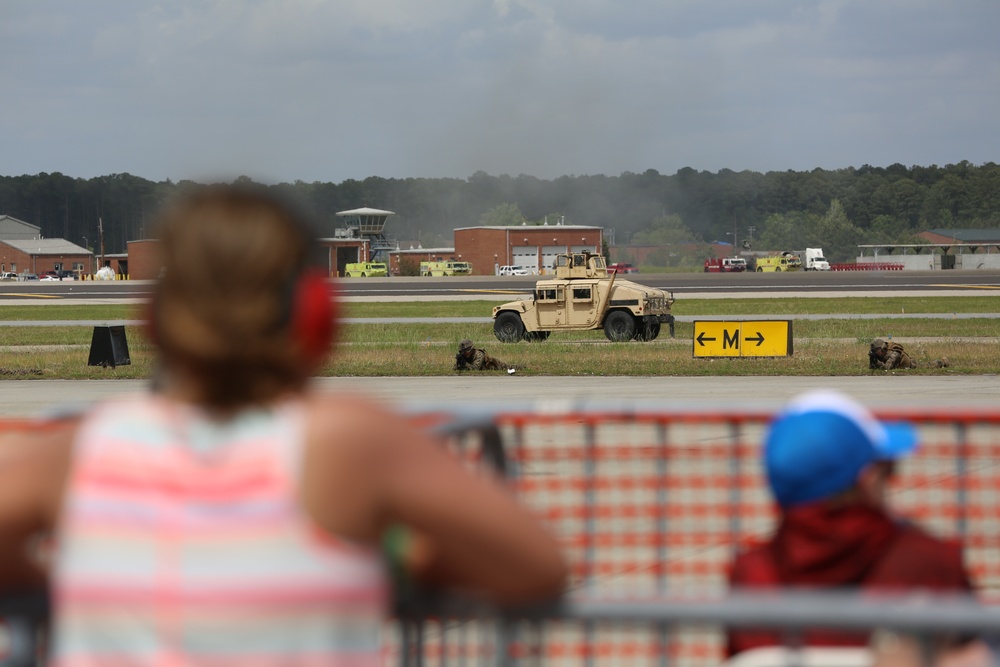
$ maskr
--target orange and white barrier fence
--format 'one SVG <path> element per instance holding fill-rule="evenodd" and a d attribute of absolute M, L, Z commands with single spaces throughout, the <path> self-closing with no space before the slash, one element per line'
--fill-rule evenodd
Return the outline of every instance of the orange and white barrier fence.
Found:
<path fill-rule="evenodd" d="M 520 498 L 550 524 L 562 541 L 573 567 L 573 593 L 586 596 L 590 592 L 651 598 L 690 591 L 721 595 L 727 588 L 727 568 L 737 549 L 769 536 L 775 525 L 776 509 L 769 494 L 761 464 L 761 444 L 771 413 L 736 410 L 724 412 L 696 411 L 583 409 L 560 412 L 498 411 L 493 417 L 501 432 L 509 477 Z M 920 431 L 921 445 L 914 455 L 900 462 L 889 494 L 893 510 L 916 521 L 938 536 L 964 540 L 967 565 L 985 601 L 1000 602 L 1000 411 L 901 410 L 879 413 L 879 417 L 912 421 Z M 720 629 L 690 628 L 668 634 L 654 628 L 564 627 L 554 622 L 543 627 L 545 639 L 532 653 L 545 664 L 657 664 L 662 661 L 698 666 L 719 664 L 724 654 Z M 422 645 L 427 658 L 467 655 L 455 641 L 434 643 L 432 634 Z M 471 655 L 483 648 L 473 641 Z"/>

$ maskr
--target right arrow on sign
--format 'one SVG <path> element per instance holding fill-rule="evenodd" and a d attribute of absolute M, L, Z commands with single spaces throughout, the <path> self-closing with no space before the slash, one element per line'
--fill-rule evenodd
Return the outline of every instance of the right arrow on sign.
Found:
<path fill-rule="evenodd" d="M 696 339 L 699 345 L 704 346 L 706 341 L 713 341 L 718 340 L 714 337 L 706 337 L 704 332 L 700 332 Z"/>
<path fill-rule="evenodd" d="M 758 331 L 754 337 L 749 336 L 744 338 L 745 341 L 756 341 L 758 347 L 766 340 L 762 333 Z"/>

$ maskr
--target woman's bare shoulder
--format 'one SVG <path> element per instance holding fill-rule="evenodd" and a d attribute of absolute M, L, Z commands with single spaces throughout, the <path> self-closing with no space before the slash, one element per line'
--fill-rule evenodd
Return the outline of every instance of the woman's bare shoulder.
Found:
<path fill-rule="evenodd" d="M 317 425 L 346 429 L 357 426 L 362 427 L 377 428 L 383 420 L 397 421 L 402 418 L 392 408 L 373 398 L 363 396 L 338 393 L 317 393 L 309 394 L 306 401 L 311 421 Z"/>
<path fill-rule="evenodd" d="M 424 456 L 428 449 L 441 449 L 439 440 L 404 411 L 386 402 L 364 396 L 325 393 L 310 395 L 307 400 L 309 417 L 308 426 L 310 449 L 340 450 L 341 456 L 353 454 L 353 458 L 368 465 L 374 465 L 387 474 L 394 468 L 414 457 Z"/>
<path fill-rule="evenodd" d="M 310 432 L 314 441 L 338 443 L 341 447 L 362 447 L 372 455 L 380 450 L 393 448 L 405 436 L 414 437 L 419 433 L 406 416 L 389 405 L 369 397 L 343 394 L 318 393 L 310 395 L 307 399 Z"/>

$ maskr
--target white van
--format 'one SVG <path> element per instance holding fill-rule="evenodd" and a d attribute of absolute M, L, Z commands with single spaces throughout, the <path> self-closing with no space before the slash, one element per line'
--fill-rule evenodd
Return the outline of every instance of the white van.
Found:
<path fill-rule="evenodd" d="M 529 275 L 527 270 L 519 266 L 504 265 L 500 267 L 497 275 L 502 276 L 516 276 Z"/>

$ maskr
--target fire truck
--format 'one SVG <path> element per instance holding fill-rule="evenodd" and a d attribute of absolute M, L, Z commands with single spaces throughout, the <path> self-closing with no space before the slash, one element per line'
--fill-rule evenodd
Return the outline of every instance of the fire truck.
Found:
<path fill-rule="evenodd" d="M 801 269 L 802 266 L 800 257 L 790 252 L 785 252 L 779 255 L 757 258 L 756 263 L 756 272 L 772 272 L 793 271 Z"/>
<path fill-rule="evenodd" d="M 741 257 L 725 258 L 710 258 L 705 261 L 704 266 L 704 272 L 742 272 L 747 270 L 747 264 L 745 259 Z"/>
<path fill-rule="evenodd" d="M 421 262 L 420 267 L 420 276 L 441 276 L 470 275 L 472 272 L 472 265 L 470 262 L 450 260 L 436 261 Z"/>

